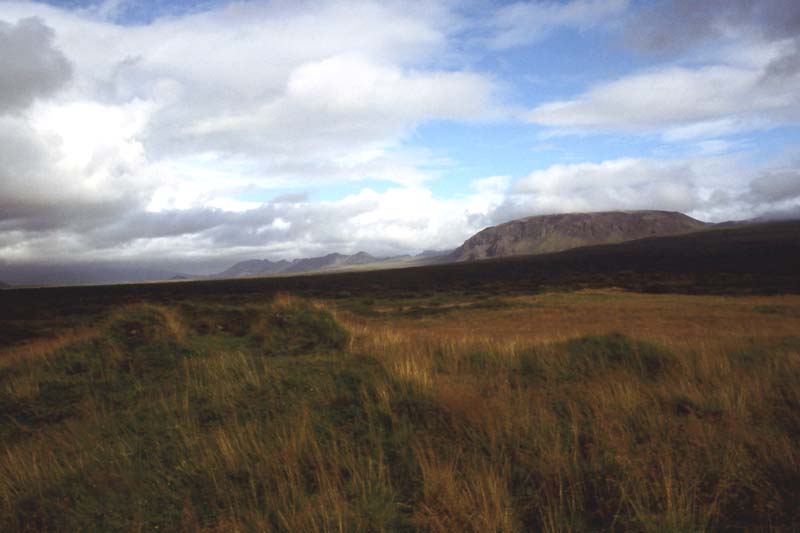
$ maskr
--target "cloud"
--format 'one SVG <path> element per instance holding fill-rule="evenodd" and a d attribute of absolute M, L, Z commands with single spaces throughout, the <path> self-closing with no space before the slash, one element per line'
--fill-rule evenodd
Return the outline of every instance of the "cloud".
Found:
<path fill-rule="evenodd" d="M 722 154 L 728 152 L 737 148 L 737 144 L 727 141 L 719 139 L 710 139 L 708 140 L 697 142 L 697 147 L 701 155 L 709 155 Z"/>
<path fill-rule="evenodd" d="M 788 58 L 787 53 L 795 53 L 793 46 L 773 47 L 772 55 L 760 65 L 722 64 L 691 68 L 679 66 L 670 66 L 625 76 L 616 80 L 599 84 L 573 99 L 546 103 L 536 107 L 524 116 L 528 121 L 555 128 L 564 133 L 578 131 L 640 133 L 660 133 L 668 140 L 680 140 L 697 137 L 712 136 L 797 122 L 800 118 L 800 72 L 780 68 L 781 83 L 775 83 L 775 63 Z"/>
<path fill-rule="evenodd" d="M 537 214 L 625 209 L 664 209 L 688 212 L 697 208 L 701 203 L 695 183 L 697 176 L 690 164 L 684 161 L 665 161 L 630 158 L 623 158 L 596 163 L 558 164 L 530 174 L 514 183 L 507 203 L 498 210 L 497 216 L 514 218 L 525 213 Z"/>
<path fill-rule="evenodd" d="M 754 217 L 767 213 L 792 209 L 800 205 L 800 174 L 793 165 L 752 167 L 735 155 L 681 159 L 623 158 L 603 161 L 553 165 L 535 172 L 513 183 L 506 198 L 490 214 L 490 219 L 496 223 L 530 215 L 567 212 L 652 209 L 681 211 L 703 220 L 718 221 Z"/>
<path fill-rule="evenodd" d="M 463 215 L 484 199 L 455 204 L 434 199 L 424 186 L 444 163 L 436 155 L 405 147 L 405 140 L 425 121 L 486 121 L 504 115 L 495 98 L 498 83 L 490 77 L 452 63 L 451 32 L 458 30 L 459 17 L 447 2 L 328 1 L 316 2 L 236 2 L 124 26 L 115 22 L 126 11 L 113 3 L 84 10 L 69 10 L 33 2 L 0 3 L 0 44 L 19 53 L 0 56 L 0 110 L 14 110 L 14 115 L 0 116 L 0 249 L 6 259 L 17 261 L 46 256 L 53 261 L 194 257 L 202 256 L 346 250 L 358 243 L 377 252 L 431 247 L 463 233 Z M 387 193 L 364 192 L 333 203 L 312 203 L 283 193 L 369 178 L 395 183 Z M 246 199 L 252 190 L 277 199 L 264 203 Z M 408 212 L 408 202 L 428 210 L 425 216 Z M 460 229 L 453 231 L 444 222 L 455 222 Z"/>
<path fill-rule="evenodd" d="M 304 161 L 320 158 L 330 162 L 346 150 L 352 159 L 354 153 L 370 154 L 401 136 L 422 121 L 439 119 L 472 120 L 491 117 L 495 112 L 492 108 L 493 83 L 482 75 L 463 71 L 426 72 L 377 63 L 359 53 L 333 56 L 299 65 L 288 73 L 282 93 L 239 111 L 198 117 L 178 130 L 179 138 L 167 141 L 174 144 L 184 141 L 194 147 L 205 147 L 253 156 L 267 151 L 284 159 L 292 152 L 302 152 Z"/>
<path fill-rule="evenodd" d="M 136 101 L 124 106 L 106 106 L 91 102 L 75 102 L 70 104 L 50 103 L 37 104 L 23 116 L 0 117 L 0 230 L 27 229 L 72 228 L 76 231 L 143 206 L 154 189 L 159 177 L 150 174 L 143 147 L 137 137 L 146 123 L 149 112 L 146 105 Z"/>
<path fill-rule="evenodd" d="M 157 163 L 168 187 L 186 197 L 203 188 L 207 199 L 211 191 L 206 182 L 191 177 L 214 169 L 230 176 L 231 187 L 259 186 L 269 188 L 294 187 L 298 181 L 323 183 L 377 176 L 405 184 L 423 181 L 432 177 L 418 168 L 427 162 L 401 149 L 404 139 L 420 123 L 436 119 L 466 121 L 492 119 L 504 113 L 495 104 L 496 83 L 491 77 L 464 69 L 440 66 L 449 55 L 449 39 L 457 18 L 444 3 L 358 1 L 234 3 L 187 15 L 157 19 L 147 25 L 121 26 L 82 12 L 72 12 L 34 3 L 5 2 L 0 10 L 0 19 L 13 20 L 35 14 L 55 29 L 55 41 L 75 65 L 71 96 L 78 101 L 100 103 L 108 110 L 139 105 L 150 110 L 146 122 L 132 139 L 141 145 L 148 160 Z"/>
<path fill-rule="evenodd" d="M 71 78 L 71 66 L 64 54 L 53 46 L 53 31 L 37 18 L 20 19 L 16 24 L 9 24 L 0 20 L 0 74 L 0 114 L 22 109 L 30 105 L 36 98 L 47 97 L 62 87 Z"/>
<path fill-rule="evenodd" d="M 55 263 L 120 260 L 174 265 L 181 260 L 220 264 L 256 257 L 276 259 L 314 256 L 336 251 L 347 253 L 366 250 L 373 254 L 387 256 L 457 245 L 488 222 L 486 216 L 503 198 L 505 179 L 493 178 L 475 184 L 474 193 L 458 199 L 436 199 L 429 190 L 421 187 L 397 187 L 380 193 L 368 188 L 337 201 L 312 203 L 301 197 L 284 197 L 241 212 L 202 207 L 154 212 L 131 210 L 112 219 L 74 231 L 70 227 L 20 228 L 0 233 L 0 243 L 7 261 L 19 263 L 45 257 Z"/>
<path fill-rule="evenodd" d="M 744 37 L 751 39 L 770 40 L 792 38 L 800 32 L 800 4 L 793 0 L 706 0 L 699 2 L 692 0 L 661 0 L 642 7 L 632 18 L 626 29 L 628 40 L 643 51 L 679 53 L 712 43 L 724 43 Z"/>
<path fill-rule="evenodd" d="M 572 0 L 568 2 L 548 2 L 528 1 L 509 4 L 497 10 L 488 24 L 491 30 L 489 45 L 496 49 L 506 49 L 532 44 L 543 39 L 550 33 L 559 28 L 571 28 L 582 30 L 613 24 L 617 17 L 628 9 L 629 0 Z"/>
<path fill-rule="evenodd" d="M 789 204 L 800 205 L 800 171 L 796 165 L 789 168 L 785 167 L 767 170 L 750 183 L 749 190 L 745 197 L 752 202 L 775 204 L 775 209 L 787 207 L 781 204 Z"/>
<path fill-rule="evenodd" d="M 800 71 L 800 38 L 796 38 L 788 42 L 788 43 L 779 54 L 766 65 L 760 82 L 767 87 L 774 87 L 785 84 L 796 87 L 797 76 Z"/>
<path fill-rule="evenodd" d="M 638 6 L 624 20 L 627 42 L 634 50 L 657 53 L 664 62 L 598 83 L 571 98 L 554 100 L 539 105 L 524 115 L 525 120 L 551 128 L 551 134 L 591 133 L 615 133 L 657 135 L 668 141 L 682 141 L 765 129 L 800 122 L 800 3 L 792 0 L 756 0 L 695 2 L 690 0 L 666 0 Z"/>

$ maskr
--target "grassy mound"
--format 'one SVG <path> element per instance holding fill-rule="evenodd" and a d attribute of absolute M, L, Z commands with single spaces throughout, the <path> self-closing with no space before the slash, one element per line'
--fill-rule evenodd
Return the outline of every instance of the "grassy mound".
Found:
<path fill-rule="evenodd" d="M 333 351 L 341 351 L 345 349 L 350 337 L 348 332 L 327 309 L 305 302 L 292 302 L 290 303 L 280 303 L 272 308 L 265 319 L 259 326 L 264 354 L 271 356 L 292 356 Z"/>
<path fill-rule="evenodd" d="M 301 445 L 281 433 L 313 406 L 339 424 L 359 421 L 361 386 L 369 385 L 374 370 L 354 359 L 352 365 L 332 370 L 326 360 L 305 364 L 302 372 L 292 366 L 299 355 L 339 352 L 347 346 L 349 334 L 324 307 L 297 300 L 281 300 L 259 307 L 240 308 L 213 304 L 183 305 L 178 308 L 143 304 L 123 307 L 111 316 L 92 339 L 73 343 L 36 358 L 29 358 L 0 372 L 0 440 L 4 449 L 23 462 L 7 461 L 0 466 L 0 529 L 5 530 L 113 530 L 173 528 L 197 529 L 233 512 L 233 500 L 252 498 L 251 489 L 267 495 L 275 489 L 267 481 L 290 485 L 291 479 L 280 481 L 287 459 L 279 457 L 281 446 L 300 446 L 293 469 L 337 467 L 319 463 L 316 432 L 335 432 L 330 423 L 310 428 Z M 276 443 L 268 463 L 258 467 L 248 463 L 264 451 L 261 441 L 233 444 L 218 440 L 221 430 L 236 440 L 251 431 L 270 436 Z M 220 445 L 237 448 L 233 465 L 222 458 Z M 331 390 L 339 391 L 332 404 L 319 396 Z M 187 497 L 195 510 L 190 516 L 183 512 Z M 274 515 L 266 529 L 276 528 L 282 519 Z M 31 462 L 41 465 L 34 473 L 28 467 Z M 304 503 L 309 509 L 317 503 L 310 499 Z"/>
<path fill-rule="evenodd" d="M 567 356 L 564 360 L 564 377 L 589 376 L 597 375 L 611 369 L 624 369 L 646 378 L 655 378 L 669 371 L 676 362 L 675 356 L 655 343 L 632 339 L 620 333 L 613 333 L 604 335 L 589 335 L 567 341 L 564 346 Z"/>
<path fill-rule="evenodd" d="M 216 349 L 223 350 L 239 350 L 270 356 L 294 356 L 315 354 L 344 350 L 349 342 L 349 333 L 324 306 L 297 299 L 278 297 L 267 305 L 243 307 L 234 306 L 184 303 L 179 308 L 180 317 L 190 331 L 189 344 L 202 352 Z"/>
<path fill-rule="evenodd" d="M 253 308 L 225 305 L 212 305 L 200 303 L 183 303 L 179 308 L 180 313 L 195 335 L 222 335 L 238 337 L 242 337 L 251 333 L 252 326 L 258 317 L 258 312 Z"/>

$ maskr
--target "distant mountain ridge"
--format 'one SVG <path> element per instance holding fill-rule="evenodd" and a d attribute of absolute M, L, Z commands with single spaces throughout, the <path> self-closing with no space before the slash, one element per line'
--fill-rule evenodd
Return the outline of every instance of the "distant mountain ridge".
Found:
<path fill-rule="evenodd" d="M 267 259 L 242 261 L 222 272 L 213 276 L 217 278 L 227 278 L 278 275 L 331 271 L 336 270 L 356 270 L 363 267 L 370 268 L 398 268 L 412 266 L 421 266 L 442 261 L 450 251 L 437 252 L 428 250 L 416 255 L 405 255 L 386 257 L 376 257 L 364 251 L 360 251 L 351 255 L 333 253 L 318 257 L 273 261 Z"/>
<path fill-rule="evenodd" d="M 644 238 L 674 235 L 707 229 L 715 225 L 699 221 L 681 213 L 664 211 L 611 211 L 590 213 L 573 213 L 527 217 L 484 229 L 468 239 L 459 247 L 451 251 L 437 251 L 427 250 L 415 256 L 402 256 L 387 258 L 378 258 L 362 251 L 352 255 L 333 253 L 318 257 L 273 261 L 266 259 L 239 262 L 213 277 L 229 278 L 307 273 L 361 268 L 389 268 L 451 262 L 468 261 L 496 257 L 557 252 L 588 245 L 611 244 Z"/>
<path fill-rule="evenodd" d="M 448 256 L 451 261 L 469 261 L 496 257 L 557 252 L 583 246 L 617 243 L 650 237 L 674 235 L 702 230 L 714 226 L 677 212 L 661 211 L 612 211 L 608 212 L 559 214 L 527 217 L 484 229 L 468 239 Z"/>
<path fill-rule="evenodd" d="M 384 259 L 377 258 L 365 252 L 361 251 L 351 255 L 332 253 L 324 256 L 291 260 L 271 261 L 267 259 L 259 260 L 250 260 L 237 263 L 230 268 L 217 275 L 217 277 L 240 277 L 311 272 L 373 264 L 382 262 Z"/>

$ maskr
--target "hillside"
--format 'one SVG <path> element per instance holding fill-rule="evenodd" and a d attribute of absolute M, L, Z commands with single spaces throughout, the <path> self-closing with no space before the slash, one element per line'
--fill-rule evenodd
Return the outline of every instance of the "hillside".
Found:
<path fill-rule="evenodd" d="M 225 278 L 236 277 L 258 276 L 280 274 L 292 274 L 306 272 L 311 272 L 376 263 L 383 261 L 363 251 L 352 255 L 333 253 L 324 256 L 291 260 L 271 261 L 267 259 L 261 260 L 250 260 L 237 263 L 228 269 L 216 276 Z"/>
<path fill-rule="evenodd" d="M 437 263 L 449 252 L 427 252 L 414 256 L 408 255 L 388 257 L 376 257 L 362 251 L 352 255 L 333 253 L 324 256 L 298 259 L 273 261 L 267 259 L 242 261 L 222 272 L 213 276 L 217 278 L 236 278 L 291 274 L 316 273 L 338 271 L 372 270 L 421 266 Z"/>
<path fill-rule="evenodd" d="M 216 277 L 243 277 L 259 275 L 268 275 L 282 272 L 292 264 L 285 260 L 273 262 L 267 259 L 262 260 L 249 260 L 240 262 L 235 264 L 226 270 L 216 275 Z"/>
<path fill-rule="evenodd" d="M 526 254 L 538 254 L 562 251 L 582 246 L 617 243 L 644 238 L 681 234 L 701 230 L 710 225 L 677 212 L 655 211 L 616 211 L 610 212 L 558 214 L 523 218 L 485 229 L 470 238 L 449 255 L 452 261 L 466 261 Z"/>

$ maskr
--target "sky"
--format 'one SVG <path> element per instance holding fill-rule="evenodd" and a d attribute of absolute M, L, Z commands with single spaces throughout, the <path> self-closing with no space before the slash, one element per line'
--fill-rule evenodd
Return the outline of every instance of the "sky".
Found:
<path fill-rule="evenodd" d="M 246 259 L 285 259 L 361 251 L 388 256 L 455 247 L 483 227 L 525 216 L 563 212 L 638 209 L 677 210 L 706 221 L 800 214 L 800 3 L 796 0 L 556 0 L 518 2 L 433 0 L 105 1 L 69 0 L 44 2 L 0 0 L 0 275 L 34 283 L 40 269 L 55 265 L 127 265 L 207 275 Z"/>

